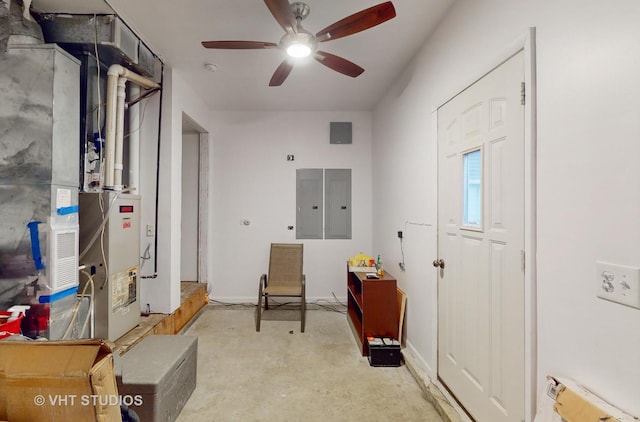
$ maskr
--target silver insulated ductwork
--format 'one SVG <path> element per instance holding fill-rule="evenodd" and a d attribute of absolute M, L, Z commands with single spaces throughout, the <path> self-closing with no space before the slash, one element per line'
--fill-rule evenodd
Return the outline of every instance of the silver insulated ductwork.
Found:
<path fill-rule="evenodd" d="M 0 38 L 5 49 L 0 50 L 0 153 L 0 303 L 0 309 L 17 304 L 45 306 L 39 299 L 50 301 L 51 324 L 36 334 L 54 338 L 61 338 L 65 318 L 53 316 L 70 309 L 63 299 L 53 303 L 53 294 L 69 289 L 78 284 L 77 260 L 78 240 L 77 208 L 78 204 L 78 175 L 79 81 L 79 61 L 56 45 L 43 44 L 36 23 L 25 17 L 22 4 L 12 0 L 4 16 L 0 13 Z M 6 6 L 8 2 L 0 2 L 0 12 Z"/>
<path fill-rule="evenodd" d="M 0 0 L 0 52 L 6 52 L 10 45 L 29 44 L 39 44 L 43 43 L 43 35 L 40 27 L 31 16 L 28 11 L 28 6 L 26 10 L 21 1 L 15 0 Z"/>
<path fill-rule="evenodd" d="M 160 67 L 160 61 L 120 18 L 114 15 L 94 15 L 42 14 L 38 16 L 46 42 L 59 44 L 69 51 L 87 51 L 93 54 L 97 48 L 101 61 L 105 63 L 120 64 L 145 77 L 154 78 Z"/>

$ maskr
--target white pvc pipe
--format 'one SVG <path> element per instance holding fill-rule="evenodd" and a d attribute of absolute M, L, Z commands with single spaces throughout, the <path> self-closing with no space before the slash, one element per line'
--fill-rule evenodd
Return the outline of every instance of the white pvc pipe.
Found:
<path fill-rule="evenodd" d="M 131 193 L 138 194 L 139 192 L 140 142 L 140 112 L 139 103 L 129 106 L 129 125 L 130 129 L 129 134 L 129 188 Z M 134 84 L 130 86 L 129 94 L 131 99 L 137 99 L 140 94 L 140 87 Z"/>
<path fill-rule="evenodd" d="M 126 78 L 120 77 L 117 84 L 117 95 L 116 118 L 115 154 L 114 161 L 114 190 L 122 190 L 123 155 L 124 125 L 124 117 L 126 94 Z"/>
<path fill-rule="evenodd" d="M 125 82 L 130 81 L 140 86 L 148 89 L 155 88 L 160 88 L 158 84 L 136 73 L 129 70 L 118 64 L 114 64 L 108 69 L 107 89 L 106 124 L 105 137 L 105 175 L 104 188 L 115 190 L 122 189 L 122 154 L 124 117 L 124 94 L 120 96 L 120 85 L 124 93 Z M 118 173 L 119 182 L 116 181 L 116 173 Z M 118 109 L 122 110 L 120 116 Z M 122 102 L 121 108 L 118 104 Z M 116 157 L 119 152 L 119 159 Z"/>
<path fill-rule="evenodd" d="M 117 91 L 118 74 L 114 72 L 113 73 L 111 67 L 108 72 L 107 87 L 106 118 L 105 127 L 105 143 L 104 148 L 105 160 L 104 187 L 113 187 L 114 181 L 115 145 L 116 119 L 116 109 L 117 103 L 116 99 Z"/>

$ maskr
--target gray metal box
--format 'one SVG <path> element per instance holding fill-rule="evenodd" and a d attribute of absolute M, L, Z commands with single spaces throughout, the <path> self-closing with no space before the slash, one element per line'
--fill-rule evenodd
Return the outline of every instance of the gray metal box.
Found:
<path fill-rule="evenodd" d="M 75 15 L 49 13 L 41 15 L 40 21 L 46 42 L 58 43 L 72 50 L 84 50 L 92 54 L 97 44 L 101 61 L 105 63 L 119 63 L 147 77 L 153 77 L 159 59 L 145 46 L 131 29 L 117 15 L 85 15 L 81 14 Z"/>
<path fill-rule="evenodd" d="M 80 193 L 79 201 L 80 251 L 84 251 L 101 226 L 103 215 L 109 213 L 109 218 L 104 227 L 104 234 L 99 236 L 80 260 L 80 265 L 86 265 L 90 272 L 94 273 L 95 293 L 95 337 L 115 341 L 138 324 L 140 316 L 140 303 L 138 299 L 139 285 L 138 273 L 140 258 L 140 196 L 113 192 L 104 193 Z M 109 281 L 105 281 L 106 273 L 103 257 L 109 272 Z M 80 290 L 84 287 L 81 283 Z"/>
<path fill-rule="evenodd" d="M 119 396 L 137 396 L 142 406 L 137 406 L 135 402 L 129 407 L 137 413 L 141 421 L 167 422 L 176 420 L 196 386 L 197 366 L 197 337 L 178 335 L 151 335 L 146 337 L 132 349 L 115 360 L 115 370 Z"/>
<path fill-rule="evenodd" d="M 296 239 L 323 239 L 323 169 L 296 169 Z"/>
<path fill-rule="evenodd" d="M 330 144 L 352 144 L 352 122 L 330 122 Z"/>
<path fill-rule="evenodd" d="M 58 14 L 43 14 L 41 24 L 46 41 L 64 44 L 77 44 L 107 46 L 113 47 L 121 52 L 122 56 L 132 63 L 138 63 L 138 47 L 139 41 L 133 32 L 116 15 L 80 15 Z"/>
<path fill-rule="evenodd" d="M 160 75 L 160 61 L 154 53 L 142 42 L 140 41 L 138 51 L 138 59 L 137 68 L 142 75 L 153 78 L 156 74 Z"/>
<path fill-rule="evenodd" d="M 351 193 L 351 169 L 325 169 L 325 239 L 351 239 L 352 236 Z"/>

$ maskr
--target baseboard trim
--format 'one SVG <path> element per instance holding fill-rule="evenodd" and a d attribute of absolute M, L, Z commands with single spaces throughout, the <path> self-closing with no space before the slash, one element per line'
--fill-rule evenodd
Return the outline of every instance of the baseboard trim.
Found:
<path fill-rule="evenodd" d="M 419 363 L 418 359 L 408 348 L 402 350 L 405 364 L 409 372 L 413 377 L 425 395 L 426 399 L 431 403 L 445 422 L 463 422 L 459 414 L 427 374 L 426 369 Z"/>

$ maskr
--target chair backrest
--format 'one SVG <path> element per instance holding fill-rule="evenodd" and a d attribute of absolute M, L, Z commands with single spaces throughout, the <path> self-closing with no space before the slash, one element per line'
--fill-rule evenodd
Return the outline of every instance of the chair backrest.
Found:
<path fill-rule="evenodd" d="M 271 243 L 268 283 L 278 285 L 298 285 L 302 282 L 303 266 L 303 244 L 291 244 Z"/>

